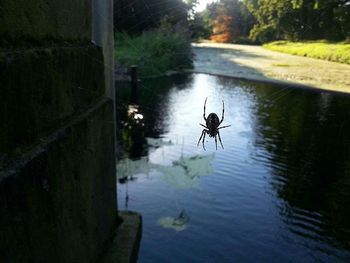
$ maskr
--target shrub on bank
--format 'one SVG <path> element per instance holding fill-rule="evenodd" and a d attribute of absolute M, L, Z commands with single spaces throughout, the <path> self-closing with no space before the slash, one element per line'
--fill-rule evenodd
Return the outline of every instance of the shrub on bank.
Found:
<path fill-rule="evenodd" d="M 137 65 L 139 68 L 140 77 L 146 77 L 158 75 L 162 75 L 171 70 L 179 70 L 192 67 L 192 57 L 191 42 L 186 30 L 180 26 L 171 27 L 162 25 L 160 28 L 147 31 L 137 36 L 132 36 L 124 32 L 117 32 L 115 38 L 115 56 L 117 63 L 118 63 L 126 67 L 133 65 Z"/>

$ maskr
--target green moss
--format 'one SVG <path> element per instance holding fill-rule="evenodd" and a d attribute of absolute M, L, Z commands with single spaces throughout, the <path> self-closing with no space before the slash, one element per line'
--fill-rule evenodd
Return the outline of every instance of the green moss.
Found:
<path fill-rule="evenodd" d="M 273 64 L 272 65 L 272 66 L 281 67 L 290 67 L 293 65 L 287 64 L 275 63 Z"/>

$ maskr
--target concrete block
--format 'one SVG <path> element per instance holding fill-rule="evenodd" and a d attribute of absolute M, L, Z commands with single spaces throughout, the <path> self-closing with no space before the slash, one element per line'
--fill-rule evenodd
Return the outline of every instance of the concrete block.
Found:
<path fill-rule="evenodd" d="M 91 39 L 91 2 L 86 0 L 15 0 L 0 0 L 0 38 L 11 40 L 20 38 L 32 41 L 48 39 L 85 41 Z"/>
<path fill-rule="evenodd" d="M 0 169 L 0 262 L 4 263 L 29 262 L 62 262 L 66 263 L 87 262 L 96 262 L 101 255 L 110 240 L 117 221 L 116 187 L 114 145 L 113 102 L 108 99 L 103 99 L 77 118 L 47 138 L 43 138 L 42 144 L 6 166 Z"/>
<path fill-rule="evenodd" d="M 102 48 L 104 57 L 105 68 L 105 72 L 106 96 L 113 98 L 115 97 L 114 86 L 114 42 L 113 19 L 113 0 L 106 0 L 102 1 L 98 0 L 92 0 L 92 39 L 96 44 Z"/>
<path fill-rule="evenodd" d="M 13 153 L 17 146 L 32 144 L 39 138 L 58 127 L 74 114 L 81 112 L 105 94 L 103 57 L 101 48 L 91 45 L 86 46 L 41 48 L 37 49 L 27 49 L 23 51 L 0 52 L 0 81 L 1 85 L 0 108 L 0 153 Z"/>
<path fill-rule="evenodd" d="M 141 240 L 142 232 L 142 218 L 140 214 L 136 212 L 130 211 L 120 211 L 119 214 L 122 222 L 121 223 L 116 230 L 114 236 L 113 241 L 103 263 L 136 263 L 138 259 L 138 253 Z"/>

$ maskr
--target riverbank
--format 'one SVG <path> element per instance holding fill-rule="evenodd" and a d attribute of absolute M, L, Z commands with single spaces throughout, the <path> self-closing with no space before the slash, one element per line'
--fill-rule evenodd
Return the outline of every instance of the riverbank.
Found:
<path fill-rule="evenodd" d="M 270 50 L 299 56 L 308 57 L 346 64 L 350 64 L 350 45 L 343 42 L 335 43 L 331 43 L 324 41 L 295 42 L 283 41 L 277 41 L 262 45 L 263 47 Z"/>
<path fill-rule="evenodd" d="M 193 44 L 193 51 L 195 56 L 194 63 L 194 72 L 224 75 L 233 77 L 258 81 L 267 81 L 288 83 L 292 85 L 297 84 L 309 86 L 321 89 L 337 91 L 350 93 L 350 65 L 343 64 L 310 58 L 291 55 L 267 50 L 260 46 L 239 45 L 233 44 L 203 43 Z"/>

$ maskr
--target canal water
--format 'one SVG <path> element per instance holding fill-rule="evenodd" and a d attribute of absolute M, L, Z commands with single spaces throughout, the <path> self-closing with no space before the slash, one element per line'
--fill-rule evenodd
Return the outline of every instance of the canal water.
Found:
<path fill-rule="evenodd" d="M 117 136 L 120 147 L 125 150 L 118 152 L 117 176 L 118 206 L 119 210 L 135 210 L 143 215 L 143 230 L 138 262 L 350 262 L 350 97 L 346 95 L 284 86 L 277 86 L 238 81 L 234 79 L 203 74 L 189 74 L 142 81 L 138 95 L 131 98 L 130 88 L 122 84 L 117 87 Z M 223 124 L 232 126 L 219 130 L 224 150 L 219 143 L 216 151 L 214 138 L 206 137 L 204 150 L 201 143 L 196 146 L 202 131 L 204 102 L 207 97 L 206 116 L 213 111 L 221 119 L 224 100 L 225 112 Z"/>

